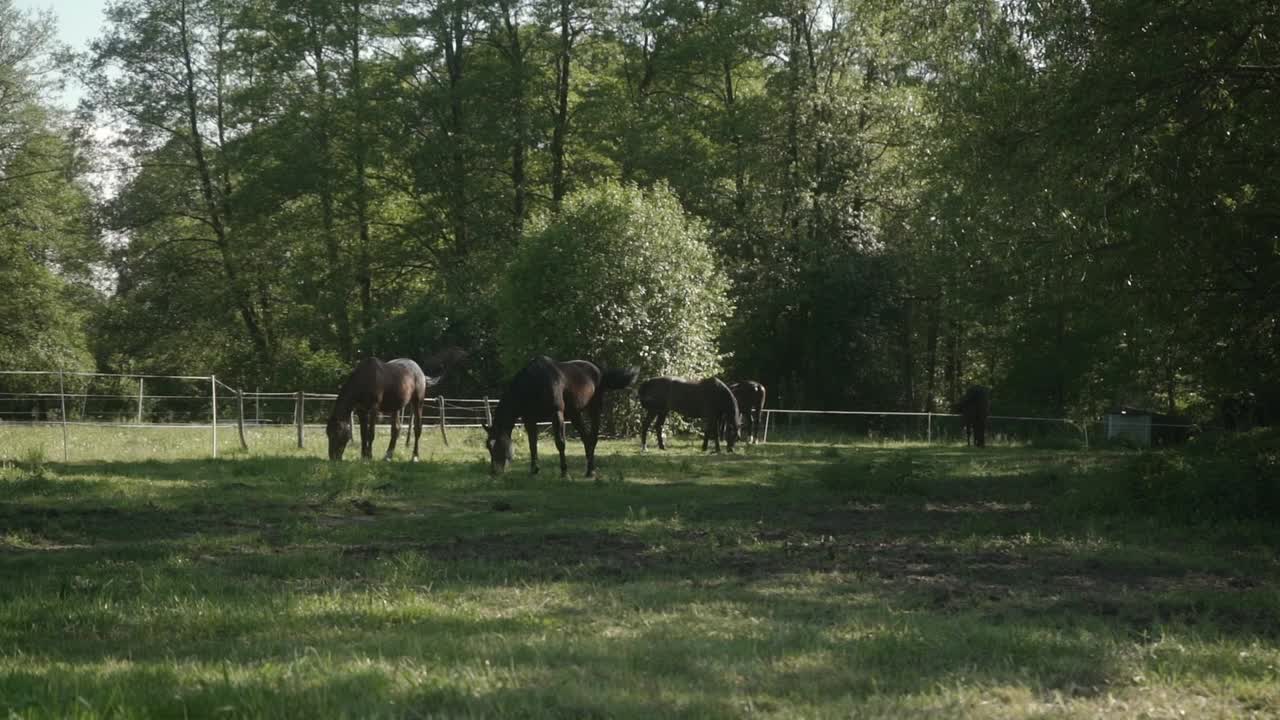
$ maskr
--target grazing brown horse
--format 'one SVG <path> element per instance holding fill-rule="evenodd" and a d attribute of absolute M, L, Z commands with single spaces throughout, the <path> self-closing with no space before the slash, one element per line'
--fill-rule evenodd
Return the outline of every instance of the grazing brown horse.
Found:
<path fill-rule="evenodd" d="M 766 398 L 766 387 L 757 381 L 747 380 L 742 382 L 730 384 L 729 387 L 734 395 L 743 418 L 745 427 L 744 437 L 752 444 L 759 442 L 763 409 Z"/>
<path fill-rule="evenodd" d="M 565 418 L 569 419 L 583 441 L 587 459 L 587 477 L 593 477 L 595 470 L 595 449 L 598 442 L 604 398 L 607 391 L 624 389 L 634 381 L 638 371 L 632 368 L 610 368 L 602 370 L 590 362 L 579 360 L 557 362 L 545 356 L 537 356 L 517 373 L 502 396 L 494 412 L 492 426 L 484 425 L 491 459 L 491 474 L 505 471 L 513 459 L 512 432 L 517 419 L 523 419 L 530 450 L 531 473 L 538 473 L 537 450 L 538 422 L 550 421 L 560 459 L 561 477 L 567 477 Z M 590 421 L 590 433 L 584 423 L 584 411 Z"/>
<path fill-rule="evenodd" d="M 970 387 L 963 397 L 953 405 L 953 412 L 962 416 L 962 422 L 966 439 L 966 445 L 972 444 L 977 447 L 984 447 L 987 425 L 990 414 L 990 389 L 980 385 Z"/>
<path fill-rule="evenodd" d="M 655 428 L 660 449 L 665 449 L 663 425 L 669 412 L 674 411 L 690 418 L 704 419 L 703 451 L 707 450 L 709 441 L 714 437 L 716 453 L 720 452 L 720 435 L 723 428 L 728 449 L 732 452 L 739 434 L 738 404 L 733 392 L 721 381 L 714 377 L 698 382 L 666 377 L 647 379 L 638 389 L 638 398 L 646 413 L 642 426 L 642 451 L 647 450 L 647 436 L 649 425 L 656 418 Z"/>
<path fill-rule="evenodd" d="M 402 358 L 384 362 L 376 358 L 367 358 L 359 362 L 341 388 L 326 426 L 330 460 L 341 460 L 347 445 L 352 438 L 350 417 L 353 412 L 359 417 L 361 432 L 361 458 L 371 459 L 376 424 L 379 413 L 388 413 L 391 421 L 391 440 L 383 459 L 391 460 L 400 432 L 401 412 L 406 406 L 410 407 L 414 441 L 412 461 L 418 461 L 422 418 L 422 405 L 429 389 L 442 381 L 449 365 L 466 355 L 454 347 L 435 356 L 433 360 L 441 366 L 441 374 L 433 377 L 426 376 L 416 361 Z"/>

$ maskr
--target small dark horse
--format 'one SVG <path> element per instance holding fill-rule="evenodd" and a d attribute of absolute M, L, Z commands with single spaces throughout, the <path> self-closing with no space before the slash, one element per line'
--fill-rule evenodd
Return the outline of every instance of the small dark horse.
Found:
<path fill-rule="evenodd" d="M 990 389 L 980 385 L 970 387 L 963 397 L 953 405 L 953 412 L 962 416 L 962 422 L 966 439 L 966 445 L 972 444 L 977 447 L 985 447 L 985 438 L 988 420 L 990 415 Z"/>
<path fill-rule="evenodd" d="M 720 452 L 720 436 L 722 427 L 728 448 L 731 453 L 739 436 L 738 403 L 732 390 L 717 378 L 708 378 L 700 382 L 692 382 L 676 378 L 660 377 L 647 380 L 638 387 L 638 398 L 646 413 L 642 426 L 642 451 L 647 449 L 648 428 L 656 417 L 656 431 L 659 448 L 665 449 L 663 425 L 669 412 L 674 411 L 690 418 L 704 419 L 703 451 L 707 450 L 709 441 L 714 437 L 716 453 Z"/>
<path fill-rule="evenodd" d="M 455 348 L 434 356 L 433 360 L 443 368 L 440 375 L 428 378 L 415 361 L 403 358 L 384 362 L 376 358 L 367 358 L 359 362 L 341 388 L 326 426 L 330 460 L 341 460 L 347 445 L 352 438 L 351 415 L 354 411 L 361 423 L 361 458 L 372 459 L 375 428 L 379 413 L 387 413 L 391 419 L 391 440 L 383 459 L 391 460 L 400 433 L 401 411 L 405 406 L 410 406 L 414 443 L 412 461 L 419 460 L 419 444 L 422 422 L 422 405 L 430 388 L 440 384 L 449 365 L 466 354 Z"/>
<path fill-rule="evenodd" d="M 729 385 L 736 399 L 744 421 L 745 429 L 744 437 L 752 444 L 758 443 L 761 428 L 762 414 L 766 398 L 766 387 L 757 381 L 747 380 Z"/>
<path fill-rule="evenodd" d="M 595 470 L 595 449 L 598 441 L 604 398 L 607 391 L 624 389 L 634 382 L 638 371 L 632 368 L 611 368 L 602 370 L 590 362 L 579 360 L 557 362 L 545 356 L 537 356 L 517 373 L 502 396 L 494 412 L 492 426 L 485 425 L 493 475 L 505 471 L 513 459 L 512 432 L 517 419 L 523 419 L 530 450 L 531 473 L 538 473 L 537 450 L 538 422 L 550 421 L 560 459 L 561 476 L 567 477 L 565 418 L 569 419 L 583 441 L 587 459 L 587 477 L 593 477 Z M 584 410 L 590 421 L 591 433 L 584 424 Z"/>

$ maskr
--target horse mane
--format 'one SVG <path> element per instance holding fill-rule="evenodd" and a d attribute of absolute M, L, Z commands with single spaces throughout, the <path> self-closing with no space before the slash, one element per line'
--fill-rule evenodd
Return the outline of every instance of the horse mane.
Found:
<path fill-rule="evenodd" d="M 362 359 L 350 373 L 341 386 L 334 403 L 330 418 L 339 417 L 350 414 L 355 403 L 353 397 L 355 395 L 358 382 L 362 370 L 367 367 L 375 368 L 382 364 L 382 361 L 375 357 L 370 356 Z"/>

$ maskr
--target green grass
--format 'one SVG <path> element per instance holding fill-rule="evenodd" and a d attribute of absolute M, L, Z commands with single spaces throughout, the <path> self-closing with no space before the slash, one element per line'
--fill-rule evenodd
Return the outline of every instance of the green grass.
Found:
<path fill-rule="evenodd" d="M 1280 579 L 1274 523 L 1211 528 L 1143 520 L 1140 512 L 1106 514 L 1072 499 L 1115 472 L 1131 454 L 1007 448 L 769 444 L 731 456 L 702 456 L 691 438 L 676 438 L 673 451 L 638 454 L 638 442 L 603 442 L 598 479 L 584 481 L 581 444 L 570 442 L 571 481 L 556 478 L 554 445 L 541 442 L 543 474 L 530 478 L 522 440 L 515 472 L 488 478 L 478 434 L 426 435 L 422 462 L 328 463 L 317 435 L 300 452 L 286 430 L 258 434 L 252 452 L 238 452 L 230 432 L 220 460 L 209 460 L 207 433 L 76 429 L 71 464 L 56 463 L 62 449 L 25 428 L 0 434 L 0 582 L 0 713 L 18 717 L 981 717 L 1235 717 L 1280 715 Z"/>

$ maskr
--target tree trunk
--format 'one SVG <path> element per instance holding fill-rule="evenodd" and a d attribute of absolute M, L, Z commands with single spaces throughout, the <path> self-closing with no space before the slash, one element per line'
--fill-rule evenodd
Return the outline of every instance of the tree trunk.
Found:
<path fill-rule="evenodd" d="M 369 214 L 369 200 L 367 170 L 369 143 L 368 136 L 364 129 L 366 125 L 366 99 L 363 86 L 361 51 L 362 8 L 360 0 L 354 0 L 352 4 L 353 17 L 351 36 L 351 87 L 354 103 L 353 126 L 356 220 L 358 229 L 357 278 L 360 294 L 362 330 L 367 333 L 374 325 L 372 255 Z"/>
<path fill-rule="evenodd" d="M 443 35 L 449 97 L 448 135 L 450 142 L 450 174 L 449 207 L 454 234 L 453 254 L 458 261 L 470 251 L 467 198 L 468 188 L 467 156 L 464 139 L 464 111 L 462 99 L 462 83 L 464 78 L 465 50 L 465 30 L 462 4 L 456 0 L 450 4 L 449 16 Z"/>
<path fill-rule="evenodd" d="M 270 366 L 271 354 L 270 343 L 262 327 L 248 291 L 244 288 L 238 261 L 233 252 L 229 236 L 229 198 L 220 197 L 215 185 L 200 129 L 200 114 L 196 94 L 197 83 L 188 22 L 186 0 L 180 0 L 179 13 L 179 32 L 184 72 L 183 81 L 187 128 L 190 133 L 189 145 L 199 178 L 201 198 L 208 214 L 209 225 L 213 231 L 222 267 L 232 299 L 255 351 L 264 366 Z"/>
<path fill-rule="evenodd" d="M 915 368 L 913 346 L 915 314 L 915 299 L 908 294 L 905 298 L 901 341 L 903 354 L 902 371 L 903 394 L 905 403 L 902 410 L 911 411 L 915 410 L 915 391 L 914 378 Z"/>
<path fill-rule="evenodd" d="M 731 125 L 730 143 L 733 150 L 734 178 L 734 204 L 735 214 L 732 224 L 742 227 L 746 224 L 747 205 L 744 142 L 741 132 L 731 62 L 727 57 L 722 63 L 726 115 Z"/>
<path fill-rule="evenodd" d="M 330 315 L 334 324 L 339 355 L 346 360 L 353 360 L 353 335 L 347 308 L 346 276 L 340 241 L 335 225 L 335 198 L 333 179 L 336 174 L 332 145 L 332 108 L 329 103 L 329 79 L 324 57 L 323 41 L 318 31 L 312 26 L 312 50 L 315 67 L 316 103 L 318 109 L 317 152 L 320 158 L 319 198 L 321 207 L 322 234 L 328 268 L 325 274 Z"/>
<path fill-rule="evenodd" d="M 935 294 L 930 300 L 928 312 L 926 351 L 926 393 L 924 411 L 931 413 L 936 411 L 936 386 L 937 352 L 940 318 L 940 301 L 939 296 Z"/>
<path fill-rule="evenodd" d="M 518 243 L 523 233 L 523 226 L 526 214 L 527 181 L 525 168 L 529 130 L 527 102 L 525 95 L 525 50 L 520 37 L 520 21 L 507 1 L 502 0 L 501 4 L 511 71 L 512 96 L 514 129 L 511 152 L 513 198 L 512 205 L 512 245 Z"/>
<path fill-rule="evenodd" d="M 947 335 L 947 361 L 945 369 L 945 381 L 947 389 L 947 400 L 948 410 L 960 396 L 960 387 L 962 371 L 960 356 L 960 343 L 961 325 L 959 320 L 953 317 L 949 322 L 949 331 Z M 953 306 L 949 311 L 953 313 L 959 310 Z"/>
<path fill-rule="evenodd" d="M 570 88 L 573 35 L 571 28 L 570 0 L 560 0 L 559 7 L 560 37 L 559 50 L 556 62 L 557 77 L 556 84 L 556 110 L 551 144 L 552 162 L 552 198 L 554 207 L 559 210 L 566 192 L 565 169 L 565 147 L 569 121 L 568 97 Z"/>
<path fill-rule="evenodd" d="M 798 15 L 792 14 L 789 23 L 788 47 L 789 51 L 788 64 L 787 114 L 786 137 L 788 187 L 782 201 L 783 220 L 789 227 L 793 249 L 799 249 L 800 218 L 795 205 L 801 189 L 800 169 L 801 165 L 799 140 L 801 80 L 800 55 L 801 20 Z"/>

